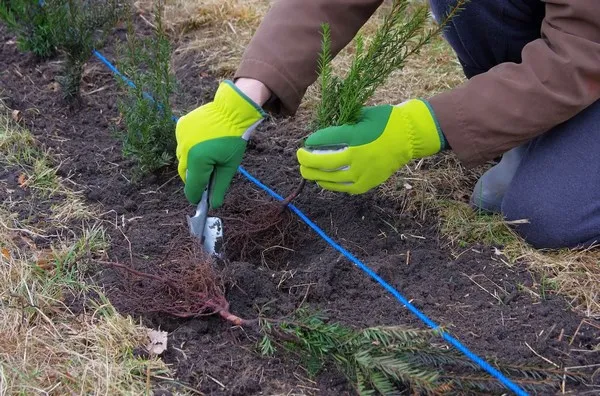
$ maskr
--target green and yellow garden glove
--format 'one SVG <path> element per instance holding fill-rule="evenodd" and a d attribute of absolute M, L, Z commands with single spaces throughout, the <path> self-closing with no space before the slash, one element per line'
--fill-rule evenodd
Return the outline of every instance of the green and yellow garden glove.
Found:
<path fill-rule="evenodd" d="M 353 194 L 362 194 L 386 181 L 392 174 L 411 160 L 432 155 L 446 148 L 447 143 L 428 103 L 423 100 L 413 99 L 396 106 L 384 105 L 363 108 L 360 119 L 356 124 L 325 128 L 317 131 L 308 137 L 303 148 L 296 151 L 302 177 L 315 182 L 323 188 L 328 190 Z"/>
<path fill-rule="evenodd" d="M 198 203 L 214 172 L 211 188 L 211 192 L 208 198 L 211 208 L 217 208 L 221 206 L 225 195 L 238 168 L 241 163 L 247 146 L 247 142 L 255 128 L 264 120 L 266 114 L 260 107 L 244 94 L 230 81 L 224 81 L 219 85 L 213 101 L 197 108 L 179 119 L 176 128 L 178 171 L 181 178 L 185 184 L 185 196 L 192 205 Z"/>

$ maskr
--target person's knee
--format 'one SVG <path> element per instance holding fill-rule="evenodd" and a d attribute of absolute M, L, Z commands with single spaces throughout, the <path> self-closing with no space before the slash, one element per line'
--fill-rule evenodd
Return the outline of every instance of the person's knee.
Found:
<path fill-rule="evenodd" d="M 563 210 L 544 203 L 542 197 L 531 194 L 506 194 L 502 204 L 502 213 L 505 219 L 511 226 L 528 244 L 537 249 L 556 249 L 580 247 L 594 243 L 591 238 L 596 236 L 577 221 L 579 217 L 571 210 Z"/>
<path fill-rule="evenodd" d="M 468 78 L 483 73 L 502 62 L 520 62 L 522 48 L 529 42 L 539 37 L 539 29 L 543 15 L 538 10 L 534 11 L 532 3 L 540 3 L 533 0 L 526 0 L 518 5 L 514 3 L 495 0 L 468 1 L 459 12 L 454 15 L 444 29 L 444 36 L 455 52 L 463 68 L 465 74 Z M 433 16 L 438 23 L 442 23 L 453 9 L 459 4 L 459 0 L 430 0 L 430 5 Z"/>

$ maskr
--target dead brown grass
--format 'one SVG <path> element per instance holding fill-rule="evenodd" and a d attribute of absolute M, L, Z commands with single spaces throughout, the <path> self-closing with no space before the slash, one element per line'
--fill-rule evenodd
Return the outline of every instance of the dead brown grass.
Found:
<path fill-rule="evenodd" d="M 30 134 L 12 123 L 1 108 L 0 113 L 0 166 L 7 170 L 18 170 L 30 184 L 8 185 L 5 180 L 0 182 L 3 203 L 0 207 L 0 359 L 0 394 L 137 394 L 149 394 L 153 385 L 150 380 L 157 375 L 168 375 L 168 369 L 164 363 L 155 357 L 144 359 L 135 356 L 133 351 L 148 344 L 148 330 L 134 322 L 132 318 L 119 315 L 98 289 L 83 282 L 84 268 L 108 246 L 103 229 L 93 220 L 94 214 L 67 188 L 51 166 L 52 159 L 39 148 Z M 63 203 L 52 206 L 45 201 L 58 197 L 64 198 Z M 19 215 L 24 209 L 39 216 L 29 219 Z M 11 189 L 24 189 L 24 194 L 12 194 Z M 93 301 L 85 299 L 87 295 L 96 295 Z M 81 227 L 72 226 L 80 221 Z"/>
<path fill-rule="evenodd" d="M 193 35 L 193 40 L 186 40 L 186 44 L 174 50 L 174 62 L 180 57 L 186 56 L 191 51 L 202 54 L 202 60 L 209 66 L 212 73 L 219 77 L 230 77 L 235 71 L 245 48 L 270 5 L 270 0 L 170 0 L 165 3 L 165 18 L 168 28 L 173 31 L 175 35 Z"/>
<path fill-rule="evenodd" d="M 555 293 L 565 296 L 572 307 L 589 318 L 600 318 L 600 251 L 596 249 L 580 249 L 542 250 L 534 249 L 523 240 L 500 215 L 482 215 L 471 209 L 466 203 L 454 201 L 439 201 L 440 231 L 446 236 L 451 246 L 463 249 L 474 244 L 485 244 L 496 248 L 496 256 L 509 266 L 518 265 L 525 265 L 540 279 L 535 291 L 541 298 L 549 293 Z"/>

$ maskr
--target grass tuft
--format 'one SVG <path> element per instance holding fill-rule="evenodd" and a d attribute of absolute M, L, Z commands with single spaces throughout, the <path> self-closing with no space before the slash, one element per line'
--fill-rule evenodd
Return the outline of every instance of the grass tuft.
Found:
<path fill-rule="evenodd" d="M 439 214 L 444 220 L 441 225 L 441 232 L 449 239 L 450 243 L 463 248 L 473 244 L 480 243 L 488 245 L 500 247 L 509 246 L 514 243 L 517 236 L 503 219 L 501 215 L 479 213 L 467 204 L 462 202 L 452 201 L 438 201 L 440 211 Z"/>
<path fill-rule="evenodd" d="M 166 6 L 166 20 L 169 28 L 178 34 L 195 37 L 184 45 L 173 52 L 176 63 L 180 57 L 184 59 L 191 52 L 202 53 L 202 62 L 210 68 L 211 73 L 217 77 L 230 77 L 235 71 L 242 55 L 253 34 L 271 4 L 271 0 L 175 0 Z"/>
<path fill-rule="evenodd" d="M 507 265 L 524 265 L 540 277 L 538 287 L 540 298 L 546 298 L 548 294 L 559 294 L 565 296 L 572 307 L 588 317 L 600 318 L 600 252 L 597 248 L 545 250 L 535 249 L 525 242 L 511 227 L 511 223 L 504 221 L 500 215 L 489 215 L 479 214 L 465 203 L 448 201 L 440 203 L 440 230 L 453 246 L 465 247 L 474 244 L 483 244 L 497 248 L 497 255 L 502 257 Z"/>
<path fill-rule="evenodd" d="M 78 195 L 69 192 L 54 172 L 55 189 L 18 187 L 4 190 L 0 208 L 0 334 L 0 394 L 149 394 L 152 390 L 151 378 L 170 374 L 166 365 L 155 357 L 141 358 L 135 353 L 148 343 L 148 330 L 134 322 L 132 318 L 120 316 L 102 294 L 100 289 L 84 282 L 86 267 L 103 255 L 108 243 L 103 228 L 86 220 L 94 215 L 79 202 L 75 211 L 68 197 Z M 50 156 L 41 149 L 30 133 L 12 123 L 3 107 L 0 111 L 0 165 L 9 171 L 13 169 L 31 172 L 36 170 L 36 164 L 45 164 L 44 169 L 52 169 Z M 48 204 L 66 197 L 68 201 L 54 206 Z M 28 214 L 36 212 L 37 216 L 22 218 Z M 81 227 L 76 226 L 75 220 L 81 220 Z M 24 192 L 17 192 L 16 188 L 23 188 Z"/>

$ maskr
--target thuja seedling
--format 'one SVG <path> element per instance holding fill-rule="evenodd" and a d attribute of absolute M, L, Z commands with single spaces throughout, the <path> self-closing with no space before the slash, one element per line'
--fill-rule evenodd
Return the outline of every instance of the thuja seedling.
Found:
<path fill-rule="evenodd" d="M 46 59 L 52 57 L 57 52 L 57 31 L 60 27 L 60 23 L 65 20 L 62 14 L 64 11 L 64 7 L 59 7 L 39 1 L 29 0 L 8 0 L 0 2 L 0 18 L 7 26 L 11 31 L 17 35 L 17 43 L 18 47 L 21 51 L 33 53 L 40 60 Z M 65 3 L 65 1 L 57 1 L 55 0 L 50 3 Z"/>
<path fill-rule="evenodd" d="M 171 45 L 163 27 L 162 16 L 162 1 L 155 2 L 155 35 L 142 39 L 137 37 L 131 20 L 128 24 L 127 42 L 119 48 L 119 68 L 135 82 L 135 88 L 129 87 L 119 79 L 122 88 L 118 104 L 125 126 L 125 133 L 120 135 L 123 141 L 123 152 L 126 157 L 133 158 L 136 163 L 136 172 L 137 176 L 151 173 L 174 162 L 176 148 L 175 129 L 170 103 L 172 95 L 176 89 L 176 80 L 171 68 Z M 153 99 L 149 99 L 146 93 L 152 93 Z"/>
<path fill-rule="evenodd" d="M 82 0 L 11 0 L 0 2 L 0 17 L 18 37 L 18 45 L 21 50 L 30 51 L 39 58 L 49 58 L 59 51 L 64 57 L 64 63 L 62 75 L 57 79 L 61 85 L 64 98 L 71 101 L 79 97 L 79 89 L 84 66 L 92 54 L 93 50 L 101 47 L 109 30 L 116 22 L 123 6 L 116 0 L 96 0 L 92 1 Z"/>
<path fill-rule="evenodd" d="M 393 72 L 404 68 L 408 59 L 417 53 L 434 38 L 439 35 L 442 30 L 451 19 L 456 16 L 468 0 L 460 0 L 449 9 L 444 19 L 436 27 L 428 28 L 429 10 L 427 4 L 415 5 L 410 0 L 394 0 L 390 10 L 377 30 L 366 49 L 364 37 L 358 34 L 355 40 L 356 48 L 349 70 L 344 78 L 335 75 L 332 64 L 335 54 L 332 53 L 330 25 L 322 24 L 322 45 L 318 60 L 319 87 L 321 95 L 312 126 L 314 129 L 358 123 L 363 106 L 373 97 L 379 87 L 385 83 Z M 287 206 L 301 191 L 306 183 L 303 179 L 296 189 L 282 204 Z M 409 6 L 414 7 L 409 13 Z"/>
<path fill-rule="evenodd" d="M 85 64 L 92 55 L 94 49 L 101 48 L 110 30 L 118 20 L 123 7 L 117 0 L 96 0 L 92 1 L 78 0 L 51 0 L 45 3 L 47 7 L 65 7 L 65 12 L 59 14 L 64 17 L 56 33 L 58 49 L 64 54 L 65 59 L 62 76 L 58 79 L 61 84 L 64 98 L 71 102 L 79 97 L 80 84 Z"/>
<path fill-rule="evenodd" d="M 365 50 L 365 38 L 360 34 L 355 38 L 356 50 L 349 69 L 344 79 L 335 75 L 332 66 L 331 37 L 329 24 L 322 24 L 322 48 L 318 62 L 321 99 L 317 109 L 315 127 L 320 128 L 358 123 L 362 107 L 373 97 L 379 87 L 385 83 L 393 72 L 404 68 L 408 58 L 420 52 L 420 50 L 439 34 L 446 25 L 462 8 L 468 0 L 460 0 L 449 9 L 443 21 L 436 26 L 429 28 L 429 8 L 427 4 L 415 5 L 410 0 L 394 0 L 390 9 Z M 409 12 L 409 6 L 415 8 Z"/>

